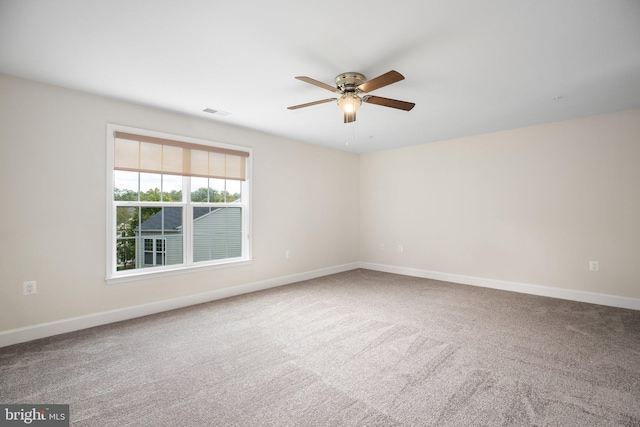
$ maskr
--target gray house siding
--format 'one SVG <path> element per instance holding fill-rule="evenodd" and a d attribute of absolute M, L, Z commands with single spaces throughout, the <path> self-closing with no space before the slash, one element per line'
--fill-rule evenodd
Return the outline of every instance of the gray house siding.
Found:
<path fill-rule="evenodd" d="M 228 207 L 217 209 L 206 215 L 200 217 L 194 220 L 194 262 L 237 257 L 240 257 L 242 253 L 241 240 L 242 231 L 241 227 L 242 223 L 242 208 Z"/>

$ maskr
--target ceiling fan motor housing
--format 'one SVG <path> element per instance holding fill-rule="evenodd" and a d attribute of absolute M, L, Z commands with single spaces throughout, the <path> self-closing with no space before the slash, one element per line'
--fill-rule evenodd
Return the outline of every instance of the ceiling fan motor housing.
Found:
<path fill-rule="evenodd" d="M 366 80 L 365 76 L 359 73 L 354 72 L 340 73 L 335 79 L 336 87 L 342 92 L 356 92 L 359 85 L 363 84 Z"/>

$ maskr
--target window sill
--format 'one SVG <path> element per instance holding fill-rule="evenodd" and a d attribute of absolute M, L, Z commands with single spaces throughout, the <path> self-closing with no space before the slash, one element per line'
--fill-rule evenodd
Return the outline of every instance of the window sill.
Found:
<path fill-rule="evenodd" d="M 197 272 L 202 271 L 236 267 L 252 264 L 253 259 L 243 259 L 236 261 L 231 261 L 222 263 L 197 266 L 183 266 L 153 271 L 139 271 L 105 278 L 105 282 L 108 284 L 113 284 L 144 280 L 171 276 Z"/>

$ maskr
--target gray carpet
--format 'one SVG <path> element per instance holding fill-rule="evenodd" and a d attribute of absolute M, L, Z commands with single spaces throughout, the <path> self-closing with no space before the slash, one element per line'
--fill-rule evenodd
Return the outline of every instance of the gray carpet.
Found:
<path fill-rule="evenodd" d="M 567 426 L 640 426 L 640 312 L 362 270 L 356 270 L 305 282 L 0 349 L 0 403 L 70 403 L 72 426 L 476 426 L 510 425 Z"/>

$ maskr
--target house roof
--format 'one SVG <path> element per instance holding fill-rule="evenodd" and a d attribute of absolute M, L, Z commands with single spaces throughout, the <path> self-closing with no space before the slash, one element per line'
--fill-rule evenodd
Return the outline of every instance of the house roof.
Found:
<path fill-rule="evenodd" d="M 164 220 L 164 230 L 178 230 L 182 228 L 182 208 L 164 208 L 164 218 L 162 210 L 152 216 L 147 220 L 141 224 L 140 229 L 143 231 L 159 231 L 163 229 L 162 225 Z M 195 220 L 207 214 L 215 212 L 222 208 L 194 207 L 194 220 Z M 136 231 L 138 231 L 139 227 L 136 227 Z"/>

